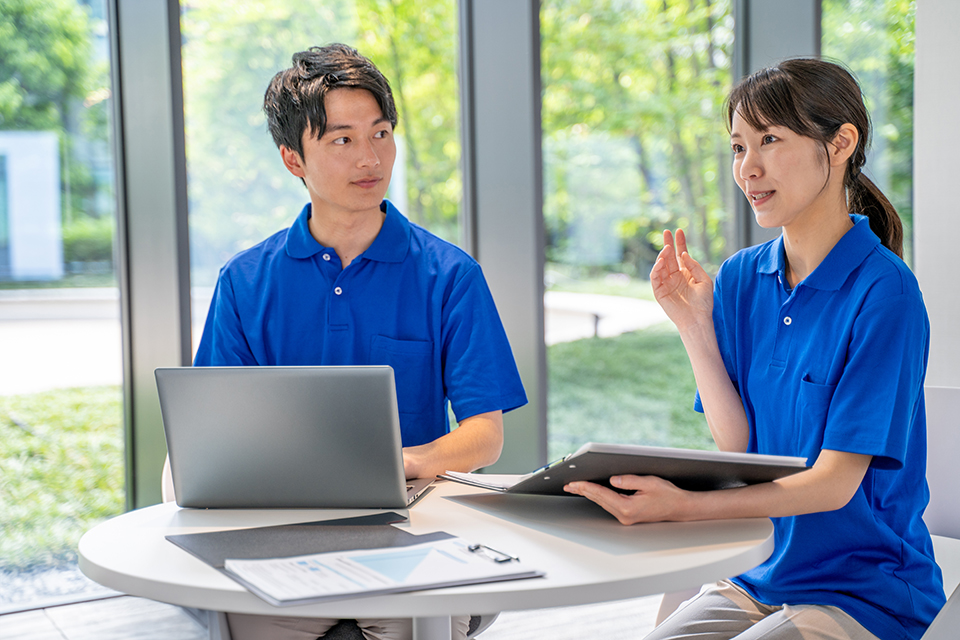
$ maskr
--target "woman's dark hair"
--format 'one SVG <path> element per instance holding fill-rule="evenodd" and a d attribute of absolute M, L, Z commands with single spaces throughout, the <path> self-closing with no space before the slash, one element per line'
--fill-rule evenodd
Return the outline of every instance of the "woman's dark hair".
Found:
<path fill-rule="evenodd" d="M 826 151 L 843 124 L 849 123 L 857 128 L 859 135 L 857 146 L 846 166 L 844 180 L 847 196 L 848 210 L 866 215 L 873 231 L 886 247 L 902 258 L 903 231 L 900 219 L 894 207 L 875 184 L 862 173 L 870 134 L 870 123 L 859 85 L 850 72 L 837 64 L 814 58 L 796 58 L 759 71 L 741 81 L 731 92 L 727 99 L 726 119 L 728 129 L 732 128 L 733 117 L 736 112 L 754 129 L 763 130 L 771 126 L 783 126 L 797 134 L 819 141 Z"/>
<path fill-rule="evenodd" d="M 366 89 L 376 100 L 384 117 L 396 128 L 398 115 L 388 81 L 371 61 L 349 46 L 336 43 L 321 47 L 315 47 L 294 54 L 292 58 L 293 66 L 276 74 L 269 84 L 264 97 L 263 109 L 266 115 L 269 130 L 278 147 L 285 146 L 303 156 L 302 135 L 308 128 L 317 139 L 323 136 L 326 127 L 325 96 L 331 90 L 342 88 Z"/>

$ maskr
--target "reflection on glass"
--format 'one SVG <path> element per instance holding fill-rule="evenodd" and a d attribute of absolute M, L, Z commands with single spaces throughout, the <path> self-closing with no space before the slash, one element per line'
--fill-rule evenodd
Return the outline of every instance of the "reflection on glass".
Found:
<path fill-rule="evenodd" d="M 550 460 L 570 452 L 589 440 L 705 448 L 713 445 L 702 418 L 692 410 L 694 382 L 681 342 L 652 297 L 647 276 L 662 243 L 661 232 L 666 227 L 683 227 L 689 234 L 691 253 L 709 268 L 718 266 L 734 249 L 732 191 L 728 142 L 722 119 L 722 101 L 730 88 L 733 27 L 729 0 L 669 0 L 621 2 L 610 0 L 545 0 L 541 6 L 543 148 L 547 257 L 545 306 L 549 372 L 548 434 Z"/>
<path fill-rule="evenodd" d="M 76 568 L 76 544 L 85 529 L 124 508 L 119 303 L 113 268 L 113 238 L 115 223 L 114 172 L 109 124 L 110 102 L 108 30 L 103 0 L 40 0 L 32 2 L 0 3 L 0 131 L 0 612 L 47 605 L 103 592 L 83 577 Z"/>
<path fill-rule="evenodd" d="M 235 253 L 290 225 L 309 198 L 303 185 L 286 171 L 266 127 L 261 108 L 265 88 L 276 71 L 289 67 L 293 52 L 338 41 L 355 47 L 375 63 L 390 81 L 399 112 L 397 160 L 388 196 L 408 218 L 451 242 L 459 241 L 459 212 L 462 193 L 457 82 L 458 30 L 455 0 L 339 0 L 260 0 L 256 1 L 192 0 L 182 5 L 182 22 L 194 324 L 194 340 L 197 344 L 218 269 Z"/>
<path fill-rule="evenodd" d="M 856 75 L 864 93 L 872 124 L 872 147 L 865 170 L 896 208 L 904 224 L 904 255 L 907 263 L 912 264 L 913 247 L 912 218 L 913 87 L 916 1 L 912 0 L 824 0 L 822 7 L 822 54 L 845 64 Z"/>

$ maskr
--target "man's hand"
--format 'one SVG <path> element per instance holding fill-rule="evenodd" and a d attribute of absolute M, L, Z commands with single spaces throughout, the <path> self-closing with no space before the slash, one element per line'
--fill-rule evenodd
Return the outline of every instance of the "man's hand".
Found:
<path fill-rule="evenodd" d="M 463 419 L 455 430 L 430 443 L 403 449 L 404 466 L 406 478 L 432 478 L 449 470 L 467 472 L 492 464 L 499 458 L 503 444 L 503 422 L 501 410 L 477 415 Z"/>

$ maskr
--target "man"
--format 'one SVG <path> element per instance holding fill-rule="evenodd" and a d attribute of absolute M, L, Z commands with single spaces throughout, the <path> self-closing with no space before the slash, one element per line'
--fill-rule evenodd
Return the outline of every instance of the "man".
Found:
<path fill-rule="evenodd" d="M 285 167 L 305 184 L 311 199 L 292 226 L 230 259 L 221 272 L 194 365 L 391 365 L 395 371 L 406 477 L 431 477 L 449 470 L 470 471 L 497 461 L 503 445 L 502 413 L 527 403 L 507 338 L 478 264 L 461 250 L 408 221 L 384 198 L 397 152 L 393 134 L 398 117 L 388 82 L 371 62 L 352 48 L 337 44 L 294 54 L 293 67 L 275 75 L 266 92 L 263 108 Z M 233 638 L 317 638 L 336 621 L 281 618 L 230 615 Z M 367 638 L 410 636 L 409 621 L 361 621 Z M 450 432 L 447 407 L 448 400 L 460 425 Z M 464 634 L 465 621 L 459 619 L 454 633 Z"/>

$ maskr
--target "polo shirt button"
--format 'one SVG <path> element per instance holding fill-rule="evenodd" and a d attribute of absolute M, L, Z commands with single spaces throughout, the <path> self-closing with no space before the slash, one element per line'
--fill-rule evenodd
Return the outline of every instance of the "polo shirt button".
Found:
<path fill-rule="evenodd" d="M 339 296 L 340 295 L 342 294 L 342 289 L 341 287 L 337 287 L 334 289 L 334 293 Z"/>
<path fill-rule="evenodd" d="M 326 253 L 325 252 L 322 256 L 323 260 L 328 261 L 332 260 L 331 259 L 330 255 Z"/>
<path fill-rule="evenodd" d="M 785 325 L 790 325 L 792 322 L 792 318 L 788 316 L 786 318 L 785 316 L 783 321 Z"/>

